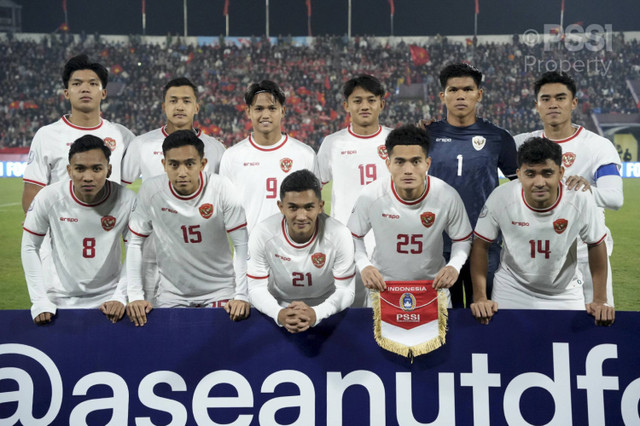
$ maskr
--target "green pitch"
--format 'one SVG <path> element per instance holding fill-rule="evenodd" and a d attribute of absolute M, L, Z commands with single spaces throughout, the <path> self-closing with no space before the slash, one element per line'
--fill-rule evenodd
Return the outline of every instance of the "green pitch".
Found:
<path fill-rule="evenodd" d="M 618 310 L 631 311 L 640 311 L 640 267 L 638 263 L 640 256 L 640 179 L 624 179 L 625 203 L 620 211 L 607 211 L 606 221 L 614 237 L 615 244 L 611 261 L 613 270 L 615 303 Z M 20 246 L 24 216 L 21 205 L 22 180 L 17 178 L 0 178 L 0 275 L 2 282 L 0 289 L 0 309 L 30 309 L 30 303 L 20 259 Z M 331 186 L 327 185 L 323 190 L 323 197 L 326 201 L 325 211 L 330 212 L 330 202 Z M 137 190 L 139 183 L 132 185 Z"/>

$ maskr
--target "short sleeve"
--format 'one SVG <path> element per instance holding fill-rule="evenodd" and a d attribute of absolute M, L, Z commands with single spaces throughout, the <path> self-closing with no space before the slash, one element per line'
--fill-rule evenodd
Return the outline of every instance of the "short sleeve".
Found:
<path fill-rule="evenodd" d="M 474 232 L 475 235 L 486 241 L 491 242 L 497 238 L 499 234 L 499 226 L 497 218 L 498 210 L 499 206 L 496 202 L 496 190 L 489 197 L 480 212 Z"/>
<path fill-rule="evenodd" d="M 45 186 L 49 184 L 51 177 L 51 169 L 48 160 L 47 155 L 44 151 L 44 138 L 41 129 L 35 135 L 31 144 L 26 167 L 24 171 L 23 178 L 25 182 L 43 186 Z"/>
<path fill-rule="evenodd" d="M 143 160 L 140 154 L 140 148 L 141 140 L 137 137 L 129 146 L 125 153 L 122 163 L 121 182 L 128 185 L 132 183 L 141 175 L 141 163 Z"/>
<path fill-rule="evenodd" d="M 331 141 L 325 138 L 321 145 L 319 149 L 317 158 L 319 174 L 318 175 L 323 185 L 327 183 L 332 180 L 331 159 Z"/>

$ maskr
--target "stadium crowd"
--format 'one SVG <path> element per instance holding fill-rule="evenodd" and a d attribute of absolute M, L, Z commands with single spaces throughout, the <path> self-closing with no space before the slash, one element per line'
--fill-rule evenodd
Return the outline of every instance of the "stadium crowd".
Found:
<path fill-rule="evenodd" d="M 416 122 L 423 117 L 442 118 L 443 110 L 439 97 L 440 88 L 436 77 L 439 69 L 448 63 L 465 61 L 474 64 L 485 73 L 484 96 L 478 114 L 515 134 L 539 128 L 532 91 L 536 76 L 555 67 L 574 67 L 564 70 L 572 74 L 581 90 L 577 94 L 581 105 L 573 120 L 583 124 L 592 112 L 632 113 L 639 111 L 625 80 L 640 77 L 640 45 L 637 40 L 625 41 L 622 35 L 614 36 L 611 47 L 597 52 L 585 49 L 570 53 L 562 44 L 547 50 L 543 44 L 526 45 L 515 36 L 511 43 L 454 43 L 441 36 L 423 47 L 428 54 L 428 62 L 415 61 L 407 44 L 383 45 L 375 38 L 316 37 L 311 46 L 298 46 L 283 38 L 275 45 L 264 39 L 253 39 L 245 46 L 219 44 L 196 46 L 181 44 L 180 38 L 173 38 L 168 46 L 142 43 L 139 37 L 132 36 L 127 43 L 108 42 L 99 37 L 84 37 L 77 43 L 69 36 L 49 35 L 40 42 L 20 41 L 10 37 L 0 42 L 0 56 L 4 59 L 0 74 L 0 147 L 28 146 L 38 128 L 55 121 L 68 112 L 58 71 L 69 57 L 84 51 L 104 64 L 110 69 L 109 95 L 102 105 L 103 116 L 109 120 L 120 123 L 139 134 L 162 125 L 165 121 L 161 111 L 161 88 L 172 78 L 186 76 L 198 84 L 202 108 L 197 118 L 200 127 L 229 146 L 243 139 L 250 132 L 251 122 L 245 118 L 242 94 L 251 82 L 269 78 L 280 83 L 287 95 L 285 126 L 290 134 L 317 149 L 323 137 L 346 125 L 341 88 L 344 81 L 359 73 L 370 73 L 380 78 L 388 90 L 386 111 L 381 116 L 382 123 L 391 127 Z M 422 83 L 427 87 L 421 99 L 400 99 L 398 87 L 409 83 Z M 592 66 L 578 68 L 578 61 Z"/>

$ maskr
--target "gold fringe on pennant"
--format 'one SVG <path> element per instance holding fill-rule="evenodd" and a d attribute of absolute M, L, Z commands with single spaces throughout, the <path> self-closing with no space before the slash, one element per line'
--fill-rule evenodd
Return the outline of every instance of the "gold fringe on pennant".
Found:
<path fill-rule="evenodd" d="M 446 336 L 448 316 L 447 306 L 448 302 L 446 294 L 439 290 L 438 292 L 438 336 L 417 345 L 409 346 L 402 344 L 382 336 L 381 329 L 381 311 L 380 292 L 371 292 L 374 320 L 374 337 L 379 346 L 391 352 L 410 358 L 412 362 L 414 357 L 428 353 L 440 347 L 446 343 Z"/>

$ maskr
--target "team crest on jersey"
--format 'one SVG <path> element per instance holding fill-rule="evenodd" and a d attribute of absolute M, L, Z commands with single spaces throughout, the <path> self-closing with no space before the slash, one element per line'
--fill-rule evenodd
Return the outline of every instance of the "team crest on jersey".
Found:
<path fill-rule="evenodd" d="M 379 145 L 377 149 L 378 155 L 379 155 L 381 159 L 385 160 L 388 158 L 388 154 L 387 149 L 385 145 Z"/>
<path fill-rule="evenodd" d="M 105 137 L 107 138 L 104 138 L 104 144 L 112 151 L 114 151 L 116 148 L 116 143 L 115 139 L 109 137 Z"/>
<path fill-rule="evenodd" d="M 483 149 L 486 143 L 486 139 L 484 137 L 480 136 L 474 136 L 472 139 L 472 144 L 475 150 L 479 151 Z"/>
<path fill-rule="evenodd" d="M 325 264 L 326 259 L 326 255 L 324 253 L 318 252 L 319 253 L 314 253 L 311 257 L 313 265 L 318 268 L 322 268 Z"/>
<path fill-rule="evenodd" d="M 430 212 L 425 212 L 420 215 L 420 216 L 422 224 L 427 228 L 429 228 L 434 224 L 435 218 L 436 217 L 434 213 Z"/>
<path fill-rule="evenodd" d="M 568 223 L 569 222 L 565 219 L 557 219 L 557 220 L 553 222 L 554 229 L 556 233 L 561 234 L 566 230 Z"/>
<path fill-rule="evenodd" d="M 203 218 L 208 219 L 213 215 L 214 209 L 213 205 L 209 203 L 208 203 L 201 205 L 199 208 L 199 212 Z"/>
<path fill-rule="evenodd" d="M 567 152 L 562 155 L 562 160 L 564 167 L 568 168 L 572 166 L 576 158 L 576 154 L 571 152 Z"/>
<path fill-rule="evenodd" d="M 400 296 L 399 305 L 403 311 L 413 311 L 416 307 L 416 300 L 415 296 L 411 293 L 404 293 Z"/>
<path fill-rule="evenodd" d="M 280 166 L 283 172 L 287 173 L 291 170 L 293 161 L 289 158 L 282 158 L 280 162 Z"/>
<path fill-rule="evenodd" d="M 102 228 L 106 231 L 109 231 L 113 229 L 116 223 L 116 218 L 112 216 L 105 216 L 101 218 L 101 224 Z"/>

